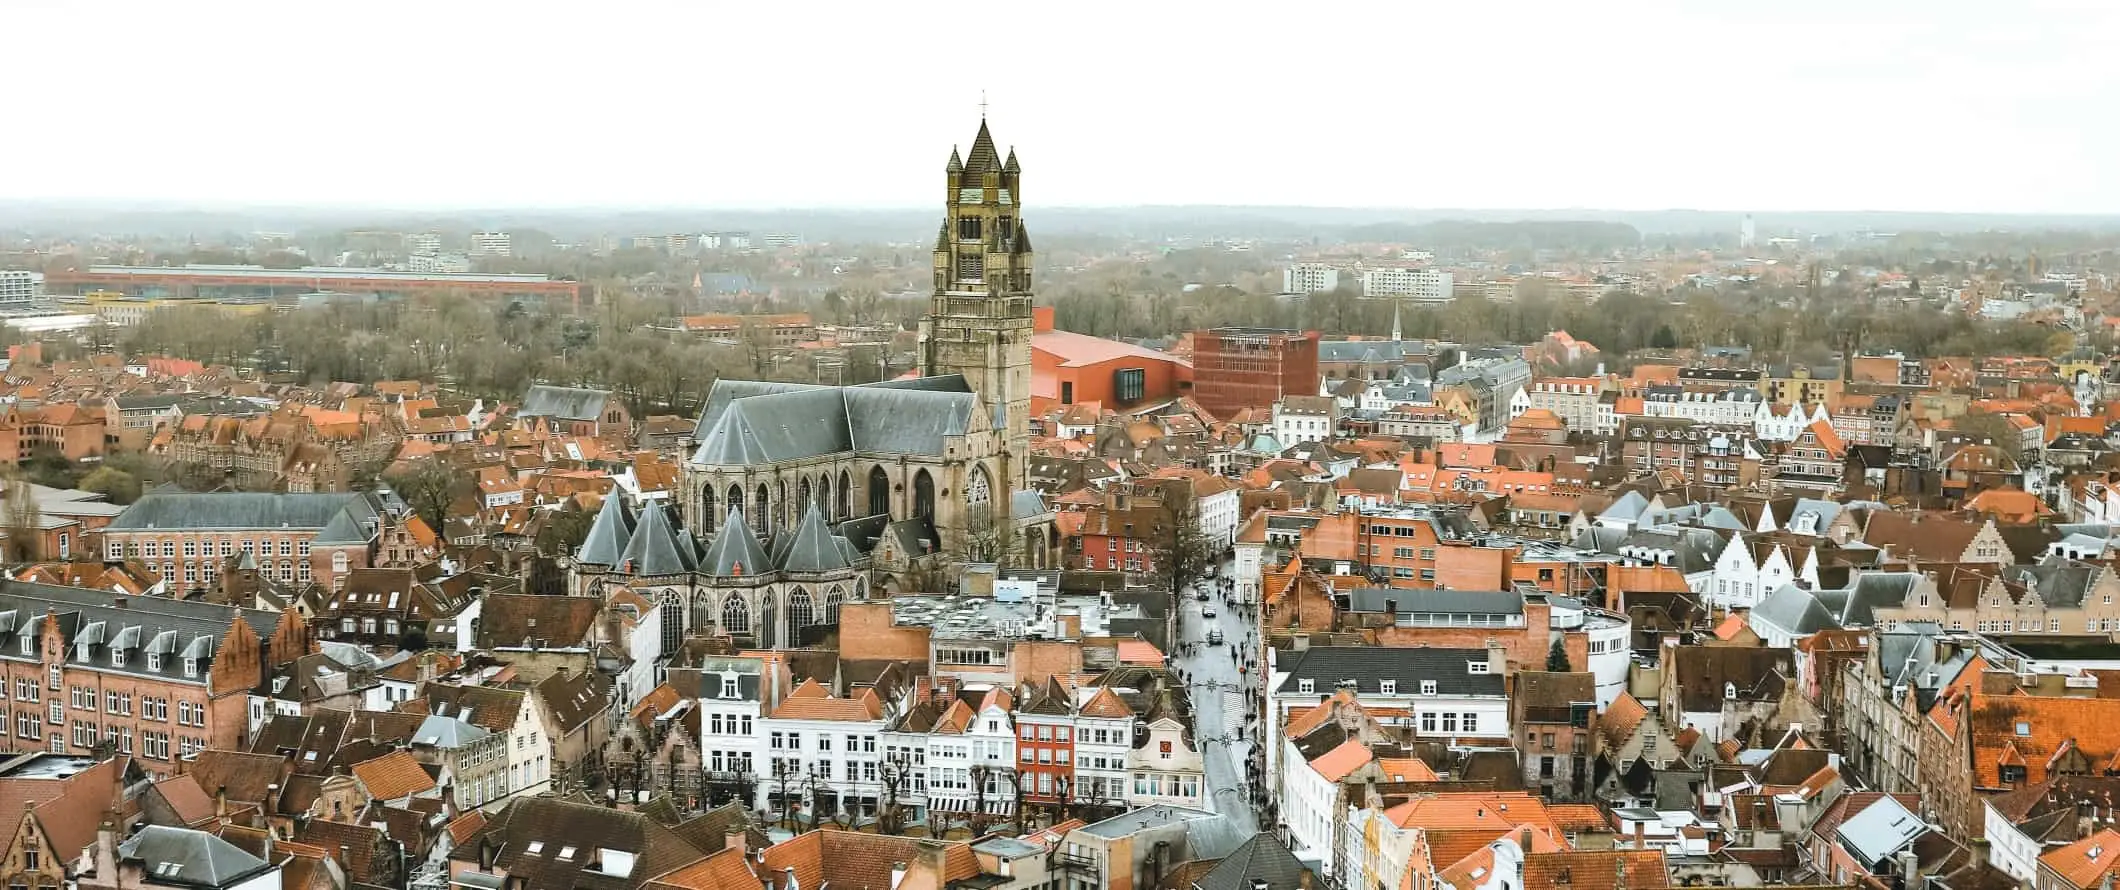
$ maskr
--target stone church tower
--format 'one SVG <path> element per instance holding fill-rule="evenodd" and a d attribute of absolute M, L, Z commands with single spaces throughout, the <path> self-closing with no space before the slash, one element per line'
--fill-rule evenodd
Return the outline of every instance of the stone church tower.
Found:
<path fill-rule="evenodd" d="M 1009 490 L 1027 489 L 1033 319 L 1031 285 L 1032 247 L 1020 215 L 1020 168 L 1012 150 L 1004 161 L 999 155 L 983 118 L 969 155 L 961 159 L 954 148 L 947 167 L 946 216 L 938 233 L 933 259 L 934 289 L 930 310 L 922 324 L 923 375 L 961 374 L 994 416 L 993 426 L 1006 429 L 1002 488 Z M 1002 504 L 1008 503 L 1007 491 L 993 493 Z"/>

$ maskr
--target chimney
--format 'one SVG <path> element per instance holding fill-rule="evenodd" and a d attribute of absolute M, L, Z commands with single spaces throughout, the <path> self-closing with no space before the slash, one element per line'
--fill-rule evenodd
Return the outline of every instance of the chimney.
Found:
<path fill-rule="evenodd" d="M 1636 820 L 1634 825 L 1633 838 L 1633 849 L 1640 850 L 1645 849 L 1644 832 L 1645 834 L 1645 823 L 1640 820 Z"/>
<path fill-rule="evenodd" d="M 1529 854 L 1532 842 L 1532 831 L 1528 826 L 1521 829 L 1518 842 L 1518 846 L 1523 853 Z"/>
<path fill-rule="evenodd" d="M 1497 676 L 1501 676 L 1507 674 L 1507 660 L 1506 651 L 1498 640 L 1489 638 L 1486 642 L 1488 672 Z"/>
<path fill-rule="evenodd" d="M 216 787 L 215 798 L 215 815 L 217 819 L 225 819 L 227 815 L 227 794 L 225 785 L 220 785 Z"/>
<path fill-rule="evenodd" d="M 725 849 L 734 849 L 740 859 L 747 853 L 746 845 L 747 841 L 747 830 L 739 824 L 725 830 L 724 841 Z"/>

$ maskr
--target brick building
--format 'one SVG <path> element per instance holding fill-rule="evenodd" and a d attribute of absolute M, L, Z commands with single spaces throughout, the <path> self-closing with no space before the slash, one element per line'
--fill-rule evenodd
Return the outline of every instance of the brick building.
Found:
<path fill-rule="evenodd" d="M 291 611 L 283 614 L 74 588 L 0 582 L 0 628 L 11 637 L 0 649 L 0 668 L 12 717 L 6 728 L 6 751 L 85 754 L 101 742 L 135 758 L 153 775 L 178 773 L 178 759 L 208 748 L 239 749 L 244 743 L 250 692 L 277 666 L 310 652 L 314 644 L 306 624 Z"/>
<path fill-rule="evenodd" d="M 1225 419 L 1246 408 L 1266 408 L 1285 395 L 1314 395 L 1320 383 L 1318 333 L 1268 329 L 1227 327 L 1194 332 L 1193 339 L 1194 398 L 1205 411 Z"/>
<path fill-rule="evenodd" d="M 311 582 L 335 588 L 351 570 L 373 564 L 385 525 L 397 521 L 390 508 L 374 493 L 151 493 L 132 504 L 102 531 L 105 561 L 134 560 L 160 573 L 174 591 L 211 587 L 224 560 L 240 551 L 252 554 L 262 575 L 283 582 Z"/>

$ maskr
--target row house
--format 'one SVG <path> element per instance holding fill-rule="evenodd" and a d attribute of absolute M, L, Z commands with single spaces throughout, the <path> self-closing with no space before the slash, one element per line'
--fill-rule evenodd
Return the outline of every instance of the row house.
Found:
<path fill-rule="evenodd" d="M 404 440 L 396 424 L 377 411 L 358 413 L 326 410 L 312 406 L 291 406 L 271 412 L 249 416 L 193 415 L 163 428 L 151 443 L 149 451 L 175 463 L 205 468 L 226 475 L 242 488 L 264 488 L 281 482 L 292 486 L 298 481 L 320 491 L 344 491 L 359 471 L 387 463 Z"/>
<path fill-rule="evenodd" d="M 454 719 L 477 729 L 485 735 L 465 734 L 459 741 L 461 755 L 470 759 L 471 779 L 460 773 L 459 806 L 485 806 L 510 797 L 536 794 L 553 788 L 554 777 L 564 772 L 556 769 L 549 727 L 553 722 L 541 697 L 524 690 L 469 684 L 429 682 L 422 685 L 416 698 L 399 705 L 402 711 Z"/>
<path fill-rule="evenodd" d="M 1711 584 L 1703 592 L 1710 603 L 1722 609 L 1752 608 L 1785 584 L 1799 583 L 1815 590 L 1820 584 L 1818 540 L 1785 532 L 1758 534 L 1741 532 L 1731 536 L 1716 561 Z"/>
<path fill-rule="evenodd" d="M 180 759 L 211 747 L 239 748 L 247 735 L 250 691 L 265 681 L 272 669 L 309 653 L 314 644 L 308 629 L 293 612 L 275 613 L 74 588 L 7 582 L 0 584 L 0 631 L 8 637 L 0 652 L 5 674 L 0 690 L 14 717 L 4 734 L 9 752 L 45 751 L 83 756 L 100 744 L 137 758 L 154 775 L 175 774 Z"/>
<path fill-rule="evenodd" d="M 1721 426 L 1742 426 L 1750 422 L 1764 401 L 1756 391 L 1741 389 L 1706 392 L 1690 391 L 1678 386 L 1650 386 L 1642 395 L 1642 412 L 1647 417 L 1678 417 L 1705 424 Z"/>
<path fill-rule="evenodd" d="M 1528 408 L 1550 411 L 1566 423 L 1569 432 L 1590 433 L 1596 428 L 1600 395 L 1606 390 L 1605 381 L 1598 377 L 1549 377 L 1534 380 L 1523 390 Z"/>
<path fill-rule="evenodd" d="M 1512 736 L 1506 687 L 1507 655 L 1499 645 L 1486 650 L 1436 647 L 1380 648 L 1350 647 L 1317 647 L 1295 654 L 1269 653 L 1273 660 L 1267 682 L 1267 775 L 1277 776 L 1281 735 L 1288 716 L 1297 709 L 1316 706 L 1341 690 L 1350 693 L 1358 703 L 1375 715 L 1406 742 L 1422 741 L 1453 746 L 1491 744 L 1500 745 Z"/>
<path fill-rule="evenodd" d="M 885 777 L 892 766 L 883 737 L 895 714 L 874 688 L 862 688 L 845 697 L 833 695 L 811 678 L 794 688 L 759 724 L 757 731 L 766 738 L 753 808 L 766 812 L 828 818 L 842 813 L 874 818 L 882 801 Z"/>

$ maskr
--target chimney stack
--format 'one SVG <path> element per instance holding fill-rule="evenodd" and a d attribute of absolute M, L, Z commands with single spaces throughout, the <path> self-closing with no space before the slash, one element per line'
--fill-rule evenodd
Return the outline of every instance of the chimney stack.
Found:
<path fill-rule="evenodd" d="M 740 824 L 726 829 L 724 837 L 725 848 L 734 849 L 740 858 L 746 854 L 747 830 Z"/>

